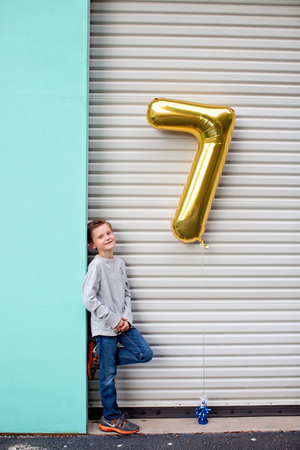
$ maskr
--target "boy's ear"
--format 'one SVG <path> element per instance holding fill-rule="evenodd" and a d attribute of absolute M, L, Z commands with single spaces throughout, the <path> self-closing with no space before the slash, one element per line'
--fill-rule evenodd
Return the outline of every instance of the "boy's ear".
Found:
<path fill-rule="evenodd" d="M 94 243 L 93 242 L 89 242 L 89 244 L 95 251 L 97 249 Z"/>

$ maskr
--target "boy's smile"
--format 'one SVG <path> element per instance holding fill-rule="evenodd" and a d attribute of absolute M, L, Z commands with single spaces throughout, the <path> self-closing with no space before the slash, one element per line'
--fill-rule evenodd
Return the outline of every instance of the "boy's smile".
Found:
<path fill-rule="evenodd" d="M 91 247 L 98 250 L 98 254 L 103 257 L 107 259 L 113 259 L 113 249 L 116 243 L 116 239 L 110 227 L 107 223 L 103 223 L 105 224 L 100 225 L 93 230 L 91 234 L 92 234 L 92 242 L 90 242 Z"/>

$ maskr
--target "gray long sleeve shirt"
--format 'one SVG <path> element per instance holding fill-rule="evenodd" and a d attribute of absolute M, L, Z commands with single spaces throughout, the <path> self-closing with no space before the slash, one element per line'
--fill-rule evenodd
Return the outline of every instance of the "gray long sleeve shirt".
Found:
<path fill-rule="evenodd" d="M 91 314 L 91 326 L 92 336 L 100 335 L 113 336 L 117 335 L 114 329 L 118 324 L 122 316 L 126 318 L 131 325 L 133 321 L 131 309 L 131 296 L 126 274 L 126 269 L 124 261 L 120 258 L 116 257 L 109 259 L 104 258 L 97 254 L 89 265 L 88 271 L 83 284 L 83 301 L 86 308 Z"/>

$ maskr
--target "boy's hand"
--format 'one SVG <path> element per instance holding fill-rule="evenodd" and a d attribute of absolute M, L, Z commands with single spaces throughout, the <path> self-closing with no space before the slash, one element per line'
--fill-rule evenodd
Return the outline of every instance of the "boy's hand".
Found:
<path fill-rule="evenodd" d="M 129 325 L 127 321 L 127 318 L 121 317 L 119 324 L 118 324 L 116 328 L 115 326 L 115 330 L 117 333 L 121 333 L 127 331 L 129 329 Z"/>

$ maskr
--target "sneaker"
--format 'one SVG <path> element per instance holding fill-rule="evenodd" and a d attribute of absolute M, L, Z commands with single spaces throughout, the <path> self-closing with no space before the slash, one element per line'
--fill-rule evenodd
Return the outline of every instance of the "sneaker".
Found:
<path fill-rule="evenodd" d="M 139 430 L 139 426 L 127 420 L 125 417 L 129 417 L 128 416 L 127 412 L 123 412 L 123 414 L 118 418 L 114 420 L 108 420 L 103 417 L 102 415 L 99 426 L 102 431 L 109 432 L 113 431 L 122 434 L 131 434 L 135 433 Z"/>
<path fill-rule="evenodd" d="M 99 369 L 100 365 L 98 357 L 97 349 L 97 345 L 95 342 L 91 341 L 88 344 L 88 356 L 87 369 L 89 381 L 94 379 L 96 370 Z"/>

